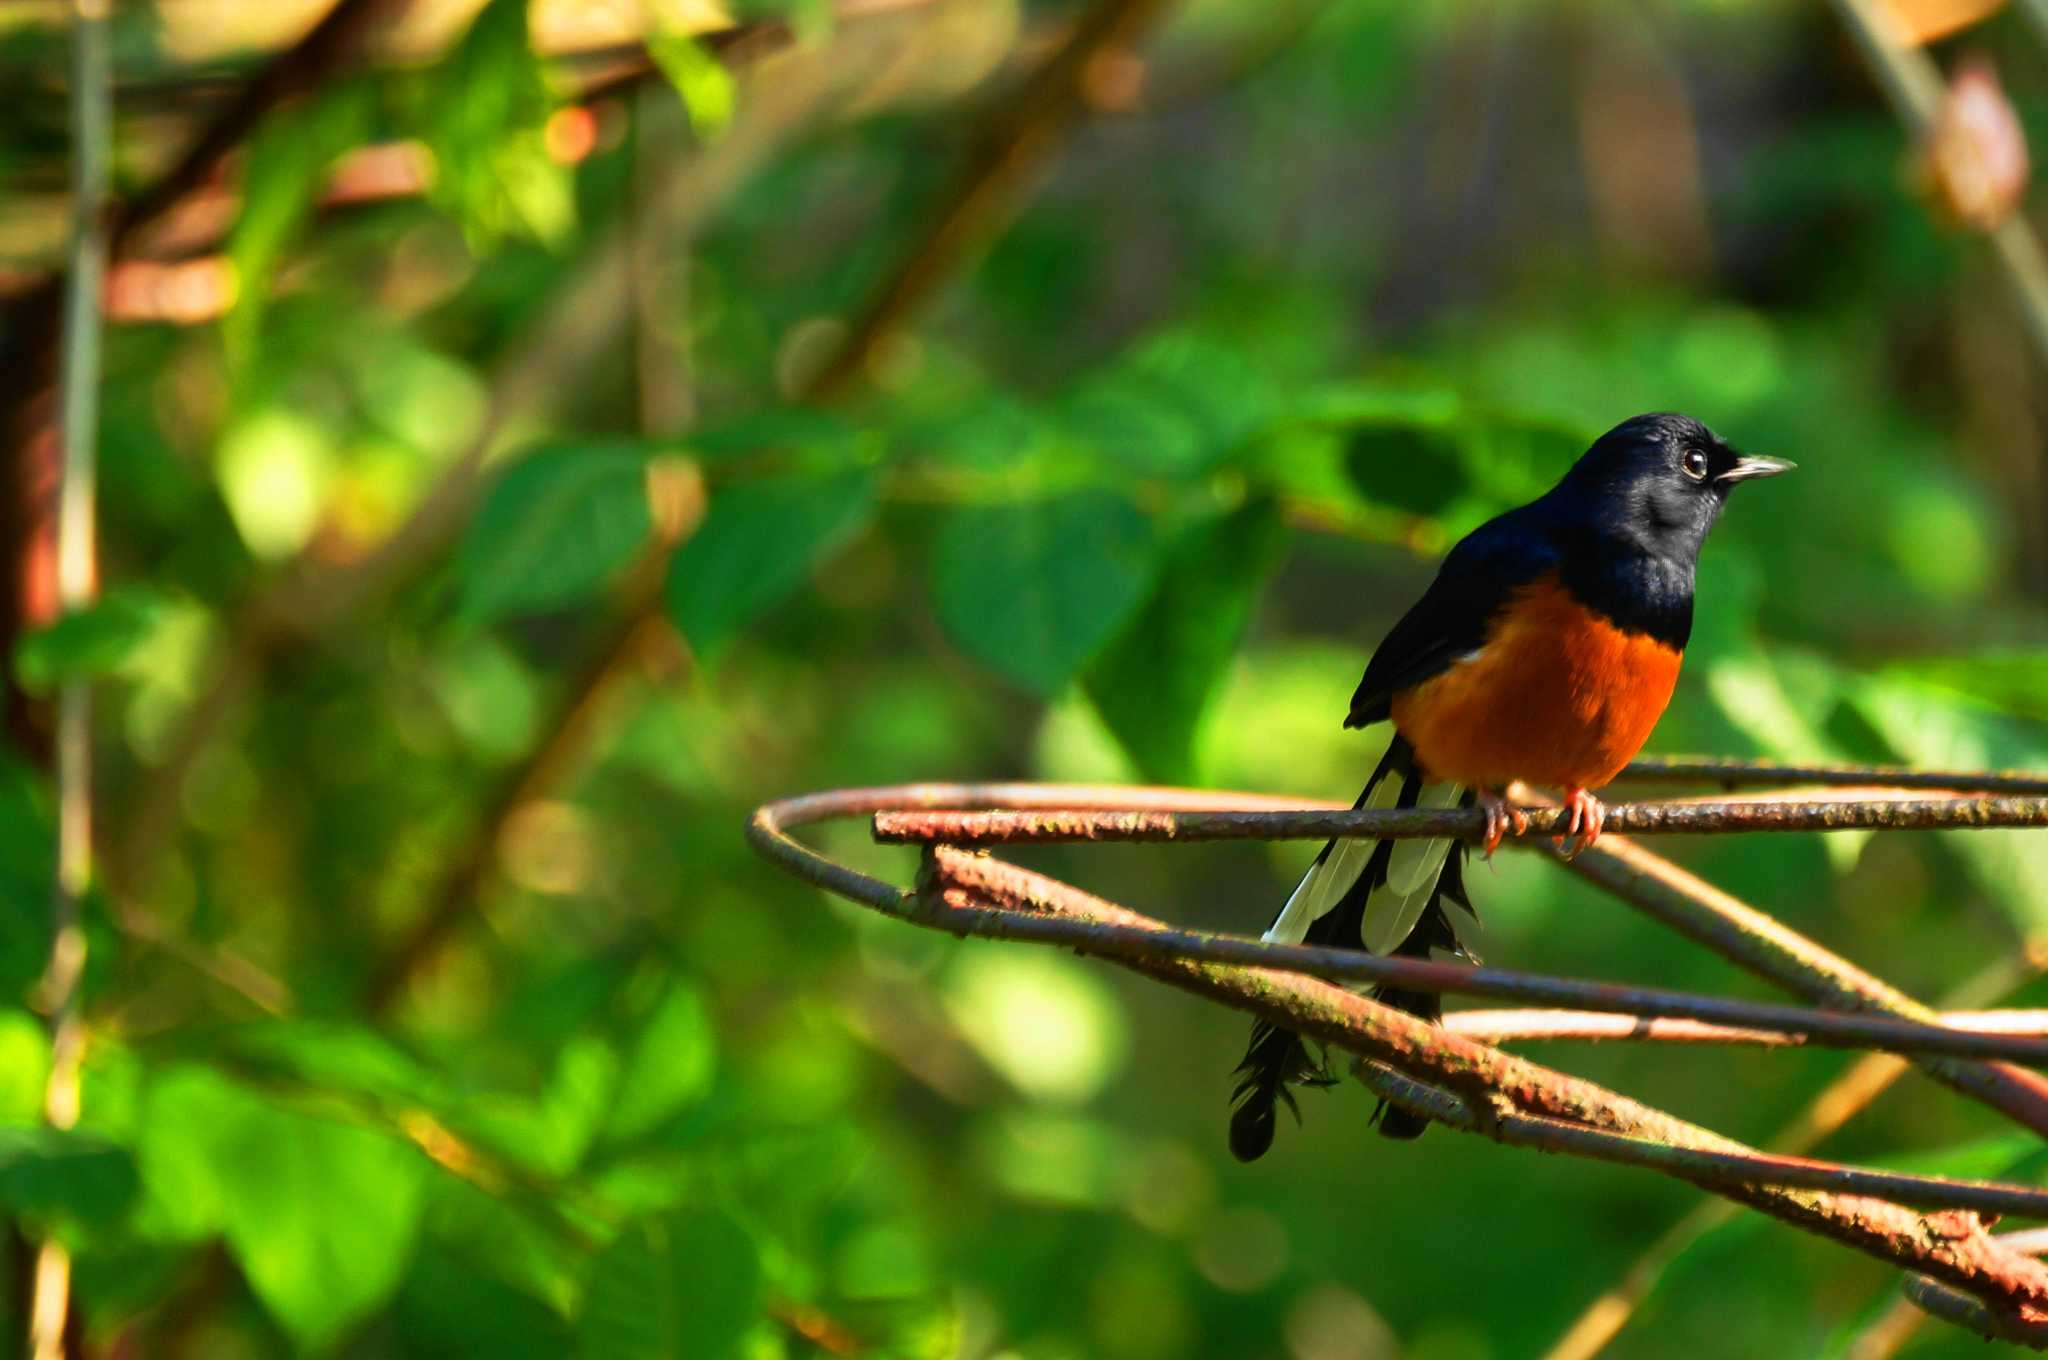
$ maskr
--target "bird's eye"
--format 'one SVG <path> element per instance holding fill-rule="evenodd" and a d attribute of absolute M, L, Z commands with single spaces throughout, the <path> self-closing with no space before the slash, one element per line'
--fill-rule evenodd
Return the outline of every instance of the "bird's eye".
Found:
<path fill-rule="evenodd" d="M 1704 481 L 1707 476 L 1709 464 L 1706 454 L 1698 449 L 1692 449 L 1685 453 L 1682 460 L 1682 469 L 1687 476 L 1696 481 Z"/>

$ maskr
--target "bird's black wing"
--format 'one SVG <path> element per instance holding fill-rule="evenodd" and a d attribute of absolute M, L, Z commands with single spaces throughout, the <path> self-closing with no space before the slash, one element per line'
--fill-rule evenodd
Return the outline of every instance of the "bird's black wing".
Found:
<path fill-rule="evenodd" d="M 1428 590 L 1387 635 L 1375 652 L 1354 695 L 1345 727 L 1358 728 L 1389 719 L 1392 696 L 1446 670 L 1458 659 L 1482 647 L 1494 617 L 1515 592 L 1558 566 L 1560 555 L 1533 504 L 1488 522 L 1462 540 L 1448 555 Z"/>

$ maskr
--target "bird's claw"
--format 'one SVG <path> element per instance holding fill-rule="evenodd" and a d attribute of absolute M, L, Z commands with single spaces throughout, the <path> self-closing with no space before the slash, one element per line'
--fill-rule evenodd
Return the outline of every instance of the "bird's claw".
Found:
<path fill-rule="evenodd" d="M 1526 833 L 1529 821 L 1525 812 L 1498 794 L 1482 790 L 1478 796 L 1478 803 L 1485 816 L 1485 827 L 1482 843 L 1483 858 L 1490 861 L 1511 824 L 1517 836 Z"/>
<path fill-rule="evenodd" d="M 1603 803 L 1584 789 L 1567 790 L 1564 807 L 1570 813 L 1565 833 L 1553 838 L 1566 859 L 1573 858 L 1596 842 L 1603 830 L 1606 811 Z"/>

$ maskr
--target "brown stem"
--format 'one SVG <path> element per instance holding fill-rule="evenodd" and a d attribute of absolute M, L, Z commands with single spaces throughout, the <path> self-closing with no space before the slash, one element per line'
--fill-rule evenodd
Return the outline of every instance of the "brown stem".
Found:
<path fill-rule="evenodd" d="M 1772 918 L 1640 846 L 1614 838 L 1566 863 L 1573 871 L 1677 931 L 1818 1005 L 1885 1014 L 1925 1024 L 1936 1019 L 1930 1008 Z M 2040 1074 L 2001 1063 L 1976 1063 L 1953 1057 L 1923 1056 L 1915 1061 L 1935 1079 L 2001 1111 L 2036 1132 L 2048 1134 L 2048 1082 Z"/>
<path fill-rule="evenodd" d="M 1443 1033 L 1435 1026 L 1334 986 L 1294 975 L 1187 961 L 1163 951 L 1157 959 L 1117 961 L 1168 983 L 1263 1017 L 1418 1079 L 1483 1102 L 1491 1117 L 1536 1116 L 1709 1154 L 1754 1155 L 1754 1150 L 1584 1081 Z M 2048 1272 L 2041 1263 L 1999 1247 L 1970 1211 L 1952 1209 L 1924 1217 L 1889 1201 L 1737 1178 L 1706 1156 L 1686 1178 L 1804 1228 L 1954 1286 L 2017 1318 L 2048 1313 Z M 965 934 L 990 915 L 1037 914 L 1148 930 L 1158 923 L 1028 870 L 941 846 L 929 851 L 925 893 L 898 905 L 921 924 Z"/>
<path fill-rule="evenodd" d="M 1614 1338 L 1652 1291 L 1670 1264 L 1704 1235 L 1732 1219 L 1738 1210 L 1724 1199 L 1706 1199 L 1660 1235 L 1614 1284 L 1593 1299 L 1545 1354 L 1544 1360 L 1591 1360 Z M 1876 1100 L 1910 1069 L 1909 1062 L 1890 1054 L 1868 1054 L 1839 1075 L 1764 1145 L 1771 1151 L 1798 1154 L 1814 1148 Z M 1943 1001 L 1948 1006 L 1972 1006 L 1998 999 L 2040 973 L 2048 958 L 2038 943 L 1994 962 L 1953 990 Z"/>
<path fill-rule="evenodd" d="M 1034 811 L 926 811 L 877 813 L 873 833 L 879 842 L 973 846 L 1028 843 L 1210 841 L 1356 838 L 1375 839 L 1454 837 L 1477 842 L 1487 830 L 1481 810 L 1347 809 L 1284 812 Z M 1606 810 L 1607 835 L 2048 827 L 2048 797 L 1980 797 L 1959 794 L 1941 798 L 1895 799 L 1788 800 L 1784 798 L 1615 804 Z M 1535 842 L 1563 834 L 1569 817 L 1561 808 L 1529 809 L 1527 830 L 1511 833 L 1509 839 Z"/>
<path fill-rule="evenodd" d="M 1720 1044 L 1771 1047 L 1797 1046 L 1806 1041 L 1803 1035 L 1783 1030 L 1710 1023 L 1689 1019 L 1626 1013 L 1607 1013 L 1554 1009 L 1473 1010 L 1450 1013 L 1441 1020 L 1448 1031 L 1485 1043 L 1569 1040 L 1599 1041 L 1630 1040 L 1680 1044 Z M 2048 1034 L 2048 1012 L 2032 1010 L 1976 1012 L 1952 1011 L 1939 1013 L 1938 1019 L 1943 1028 L 1991 1034 L 2026 1035 Z"/>

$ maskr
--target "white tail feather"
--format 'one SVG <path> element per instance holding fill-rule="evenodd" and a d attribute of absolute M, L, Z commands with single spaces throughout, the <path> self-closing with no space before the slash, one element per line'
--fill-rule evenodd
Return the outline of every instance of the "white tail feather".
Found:
<path fill-rule="evenodd" d="M 1390 851 L 1387 882 L 1372 893 L 1363 911 L 1361 945 L 1373 953 L 1386 954 L 1399 945 L 1414 927 L 1434 891 L 1453 842 L 1448 839 L 1398 840 Z M 1335 908 L 1367 869 L 1377 842 L 1355 838 L 1335 841 L 1311 866 L 1262 938 L 1268 942 L 1300 943 L 1313 922 Z M 1463 794 L 1462 786 L 1449 783 L 1422 784 L 1414 806 L 1433 809 L 1455 807 Z M 1390 772 L 1373 787 L 1362 806 L 1369 808 L 1397 807 L 1404 780 Z"/>

